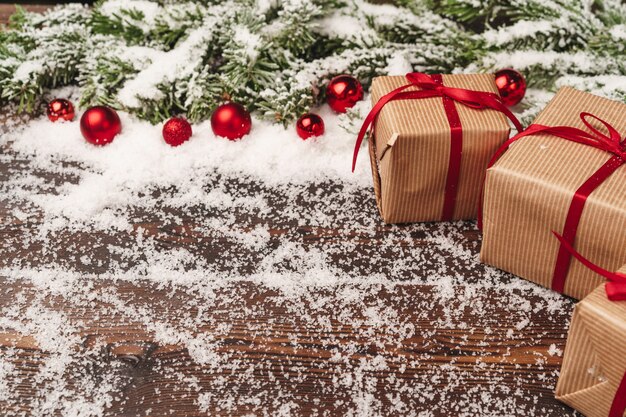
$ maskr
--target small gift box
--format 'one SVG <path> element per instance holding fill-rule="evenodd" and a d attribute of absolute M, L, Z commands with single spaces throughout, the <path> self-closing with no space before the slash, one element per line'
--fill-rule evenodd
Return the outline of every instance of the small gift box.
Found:
<path fill-rule="evenodd" d="M 581 412 L 588 417 L 626 417 L 626 266 L 616 273 L 612 273 L 596 266 L 568 247 L 571 252 L 592 270 L 602 275 L 609 280 L 607 284 L 596 289 L 575 307 L 567 342 L 562 368 L 556 391 L 556 398 Z"/>
<path fill-rule="evenodd" d="M 492 74 L 427 75 L 420 73 L 411 73 L 404 76 L 388 76 L 374 78 L 371 90 L 373 108 L 360 132 L 355 151 L 355 158 L 369 126 L 373 124 L 373 134 L 369 142 L 369 146 L 376 199 L 381 216 L 386 223 L 399 223 L 476 218 L 477 210 L 484 173 L 490 158 L 499 146 L 509 137 L 510 129 L 506 116 L 521 130 L 520 124 L 502 103 Z"/>
<path fill-rule="evenodd" d="M 604 279 L 577 263 L 571 263 L 571 255 L 560 242 L 551 235 L 552 230 L 562 234 L 569 244 L 589 256 L 594 263 L 610 270 L 615 270 L 626 263 L 626 165 L 626 104 L 613 101 L 569 88 L 562 88 L 526 131 L 511 139 L 497 152 L 486 175 L 482 218 L 483 238 L 481 258 L 484 262 L 581 300 L 602 283 Z"/>

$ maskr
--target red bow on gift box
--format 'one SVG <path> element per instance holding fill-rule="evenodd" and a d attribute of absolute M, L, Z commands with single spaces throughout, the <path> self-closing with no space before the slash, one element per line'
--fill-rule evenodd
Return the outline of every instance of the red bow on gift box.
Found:
<path fill-rule="evenodd" d="M 589 131 L 583 130 L 569 126 L 547 126 L 536 124 L 530 125 L 527 129 L 508 140 L 497 150 L 487 167 L 492 167 L 513 142 L 527 136 L 537 134 L 549 134 L 570 141 L 593 147 L 604 151 L 612 155 L 600 168 L 577 189 L 571 202 L 564 225 L 561 242 L 566 242 L 571 248 L 573 246 L 586 201 L 593 191 L 597 188 L 622 166 L 626 164 L 626 138 L 622 139 L 619 132 L 610 124 L 604 120 L 588 112 L 581 112 L 580 118 Z M 559 249 L 552 279 L 552 289 L 562 293 L 564 289 L 572 254 L 563 243 Z M 590 124 L 587 118 L 592 118 L 598 121 L 606 127 L 608 135 L 601 132 Z M 479 210 L 479 228 L 482 229 L 482 201 Z"/>
<path fill-rule="evenodd" d="M 626 274 L 609 271 L 596 265 L 576 251 L 564 237 L 553 231 L 552 232 L 559 240 L 564 248 L 579 261 L 588 268 L 604 277 L 610 282 L 605 283 L 605 288 L 607 296 L 611 301 L 626 301 Z"/>
<path fill-rule="evenodd" d="M 381 97 L 365 119 L 358 135 L 353 156 L 352 171 L 354 171 L 360 147 L 368 129 L 372 126 L 383 107 L 392 100 L 408 100 L 441 97 L 446 115 L 451 129 L 451 145 L 448 171 L 445 189 L 445 197 L 442 217 L 444 221 L 452 219 L 456 202 L 456 196 L 461 167 L 463 131 L 459 115 L 454 104 L 458 103 L 476 109 L 491 109 L 501 112 L 511 120 L 519 132 L 523 130 L 522 125 L 508 108 L 502 102 L 500 97 L 494 93 L 450 87 L 443 85 L 443 77 L 439 74 L 428 75 L 423 73 L 408 73 L 405 77 L 409 81 L 407 85 L 400 87 Z M 403 91 L 411 87 L 419 87 L 420 91 Z"/>

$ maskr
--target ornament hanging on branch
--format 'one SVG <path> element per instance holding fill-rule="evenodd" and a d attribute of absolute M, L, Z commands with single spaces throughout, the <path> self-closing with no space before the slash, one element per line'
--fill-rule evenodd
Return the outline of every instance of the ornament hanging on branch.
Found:
<path fill-rule="evenodd" d="M 104 106 L 96 106 L 88 109 L 82 116 L 80 122 L 80 127 L 83 137 L 89 142 L 95 145 L 105 145 L 113 141 L 114 137 L 121 132 L 121 121 L 116 111 L 110 107 Z"/>
<path fill-rule="evenodd" d="M 305 140 L 311 137 L 323 135 L 325 130 L 323 119 L 319 115 L 312 113 L 306 113 L 299 118 L 296 124 L 296 130 L 299 137 Z"/>
<path fill-rule="evenodd" d="M 526 90 L 526 82 L 522 74 L 514 69 L 510 68 L 497 71 L 495 75 L 495 81 L 503 103 L 508 106 L 513 106 L 519 103 L 524 97 Z"/>
<path fill-rule="evenodd" d="M 229 102 L 219 106 L 213 113 L 211 117 L 211 123 L 212 129 L 215 135 L 225 137 L 231 140 L 236 140 L 241 138 L 250 132 L 252 124 L 250 114 L 242 105 L 233 102 Z"/>
<path fill-rule="evenodd" d="M 47 108 L 47 115 L 50 121 L 55 122 L 59 120 L 69 121 L 73 120 L 75 116 L 75 112 L 73 104 L 68 100 L 59 98 L 53 100 L 48 103 Z"/>
<path fill-rule="evenodd" d="M 349 75 L 341 75 L 333 78 L 330 82 L 326 90 L 326 98 L 329 105 L 335 112 L 341 113 L 345 113 L 348 108 L 352 108 L 355 104 L 363 98 L 363 89 L 361 83 L 355 78 Z"/>
<path fill-rule="evenodd" d="M 174 147 L 178 146 L 185 142 L 192 136 L 192 128 L 189 122 L 185 118 L 181 117 L 172 117 L 165 123 L 162 130 L 162 134 L 164 139 L 166 143 Z"/>

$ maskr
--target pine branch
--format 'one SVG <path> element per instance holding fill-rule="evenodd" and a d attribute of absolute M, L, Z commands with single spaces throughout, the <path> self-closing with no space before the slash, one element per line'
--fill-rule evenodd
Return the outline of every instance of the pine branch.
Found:
<path fill-rule="evenodd" d="M 0 81 L 0 97 L 3 102 L 17 103 L 19 111 L 33 112 L 37 109 L 46 89 L 74 83 L 78 73 L 78 66 L 84 55 L 84 42 L 88 33 L 84 25 L 88 10 L 81 6 L 73 5 L 55 8 L 42 15 L 19 10 L 10 23 L 11 31 L 4 35 L 0 55 L 0 66 L 3 75 Z"/>

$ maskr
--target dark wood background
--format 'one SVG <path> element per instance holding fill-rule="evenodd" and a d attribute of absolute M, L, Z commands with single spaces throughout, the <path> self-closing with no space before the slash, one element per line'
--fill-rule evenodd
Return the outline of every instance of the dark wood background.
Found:
<path fill-rule="evenodd" d="M 421 311 L 433 297 L 433 285 L 409 285 L 395 293 L 379 292 L 379 299 L 405 314 L 404 322 L 416 328 L 415 335 L 398 346 L 376 343 L 387 340 L 384 332 L 394 329 L 380 329 L 368 338 L 361 328 L 354 328 L 335 317 L 330 321 L 331 331 L 313 327 L 284 306 L 275 303 L 276 292 L 246 282 L 236 287 L 236 303 L 218 305 L 203 311 L 196 294 L 161 287 L 156 282 L 78 281 L 79 285 L 93 285 L 93 294 L 113 292 L 130 307 L 150 304 L 152 310 L 164 316 L 183 311 L 192 315 L 202 312 L 204 326 L 195 330 L 214 334 L 216 352 L 227 354 L 240 371 L 250 364 L 253 374 L 246 376 L 196 363 L 182 344 L 160 342 L 138 317 L 121 317 L 110 310 L 105 302 L 71 302 L 49 294 L 42 301 L 40 288 L 25 280 L 0 277 L 0 307 L 3 311 L 16 303 L 16 299 L 31 300 L 82 324 L 76 351 L 91 359 L 91 365 L 63 377 L 72 389 L 86 380 L 98 382 L 99 375 L 115 375 L 112 400 L 106 407 L 105 416 L 173 415 L 177 416 L 262 414 L 258 406 L 243 400 L 254 397 L 269 415 L 280 415 L 280 397 L 295 402 L 294 415 L 341 415 L 348 411 L 345 404 L 353 392 L 324 391 L 328 380 L 341 376 L 344 369 L 357 367 L 359 360 L 383 356 L 390 364 L 387 369 L 367 370 L 376 382 L 371 394 L 383 403 L 383 414 L 433 416 L 576 416 L 575 412 L 554 400 L 552 392 L 562 357 L 548 352 L 564 348 L 571 302 L 566 301 L 567 310 L 557 317 L 541 310 L 533 313 L 533 322 L 523 329 L 523 336 L 512 341 L 509 330 L 516 327 L 518 318 L 498 302 L 502 294 L 495 288 L 476 297 L 491 313 L 491 327 L 474 327 L 468 340 L 460 344 L 464 329 L 438 326 L 449 312 L 440 309 Z M 66 231 L 50 242 L 58 258 L 52 258 L 44 246 L 28 243 L 41 225 L 31 220 L 25 222 L 10 216 L 14 202 L 0 198 L 0 240 L 0 267 L 18 264 L 44 268 L 49 262 L 61 262 L 87 274 L 105 271 L 110 256 L 105 249 L 108 243 L 134 242 L 136 234 L 86 233 Z M 31 335 L 0 327 L 0 351 L 17 369 L 9 378 L 19 387 L 8 401 L 0 401 L 1 415 L 31 415 L 42 383 L 33 377 L 48 354 Z M 172 249 L 183 248 L 196 251 L 217 262 L 229 243 L 222 240 L 198 240 L 193 231 L 193 215 L 180 212 L 184 225 L 175 228 L 145 213 L 136 217 L 144 231 Z M 355 245 L 355 251 L 372 251 L 396 229 L 379 223 L 375 236 L 348 237 L 339 230 L 314 228 L 274 219 L 270 224 L 273 235 L 289 235 L 312 248 L 329 239 L 347 239 L 343 244 Z M 27 161 L 6 146 L 0 150 L 0 181 L 32 170 Z M 457 234 L 467 248 L 476 254 L 480 237 L 473 223 L 466 223 L 448 232 Z M 391 407 L 396 397 L 411 405 L 411 391 L 402 391 L 405 387 L 433 393 L 429 401 L 404 410 Z M 398 245 L 428 246 L 427 234 L 442 232 L 439 225 L 425 225 Z M 206 409 L 197 407 L 199 392 L 241 400 L 229 407 L 210 402 Z M 332 353 L 343 348 L 356 350 L 349 364 L 331 362 Z M 458 306 L 461 322 L 484 322 L 465 306 Z M 103 263 L 101 267 L 87 266 L 79 262 L 80 255 L 88 252 Z M 485 271 L 468 270 L 459 272 L 478 282 Z M 5 22 L 13 8 L 0 4 L 0 20 Z M 49 182 L 61 181 L 57 174 L 44 172 L 37 174 Z M 445 372 L 452 363 L 456 370 L 450 374 L 462 381 L 457 387 Z M 352 196 L 371 208 L 371 195 Z M 543 305 L 539 295 L 530 298 L 530 305 Z M 301 210 L 313 209 L 313 202 L 301 201 Z M 254 253 L 241 255 L 254 264 Z M 228 391 L 211 391 L 219 378 L 219 387 Z M 443 399 L 435 393 L 440 389 L 447 393 Z M 194 384 L 180 382 L 192 376 Z M 266 381 L 271 372 L 274 382 Z M 256 220 L 244 219 L 252 226 Z"/>

